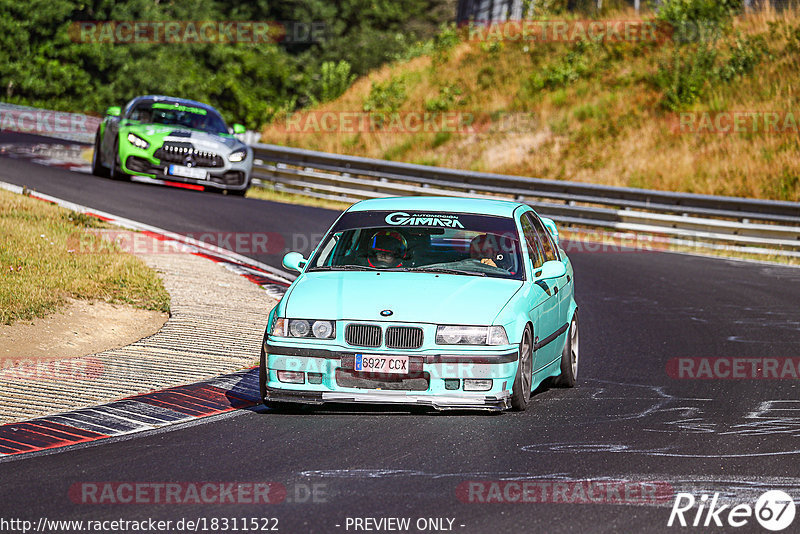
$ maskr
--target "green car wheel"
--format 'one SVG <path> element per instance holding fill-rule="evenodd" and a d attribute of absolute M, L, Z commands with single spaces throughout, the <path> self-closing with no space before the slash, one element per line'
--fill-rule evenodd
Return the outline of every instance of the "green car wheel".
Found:
<path fill-rule="evenodd" d="M 108 177 L 108 169 L 102 165 L 102 155 L 100 147 L 101 146 L 100 139 L 100 135 L 99 130 L 95 139 L 93 155 L 92 156 L 92 174 L 96 176 L 103 177 Z"/>

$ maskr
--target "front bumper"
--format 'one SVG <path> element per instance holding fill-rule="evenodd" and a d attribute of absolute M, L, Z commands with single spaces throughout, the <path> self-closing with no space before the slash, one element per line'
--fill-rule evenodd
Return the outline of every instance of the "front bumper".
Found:
<path fill-rule="evenodd" d="M 503 410 L 510 407 L 511 390 L 517 366 L 517 346 L 487 347 L 456 350 L 438 348 L 411 352 L 407 351 L 330 346 L 323 348 L 318 344 L 287 343 L 282 337 L 280 342 L 272 339 L 261 345 L 266 364 L 265 401 L 274 401 L 312 404 L 335 403 L 356 403 L 425 406 L 440 410 L 453 409 L 470 409 Z M 356 354 L 409 355 L 410 374 L 406 375 L 372 375 L 355 371 L 352 363 Z M 464 389 L 464 379 L 491 379 L 491 388 L 485 391 L 468 391 Z M 299 385 L 278 381 L 278 371 L 303 372 L 305 383 Z M 311 375 L 316 383 L 308 382 Z"/>
<path fill-rule="evenodd" d="M 212 188 L 234 190 L 243 190 L 249 186 L 251 171 L 251 162 L 226 163 L 223 167 L 196 167 L 208 172 L 208 180 L 190 178 L 168 174 L 169 163 L 155 162 L 148 157 L 137 155 L 128 155 L 122 168 L 126 173 L 137 176 L 142 176 L 157 180 L 194 184 Z"/>

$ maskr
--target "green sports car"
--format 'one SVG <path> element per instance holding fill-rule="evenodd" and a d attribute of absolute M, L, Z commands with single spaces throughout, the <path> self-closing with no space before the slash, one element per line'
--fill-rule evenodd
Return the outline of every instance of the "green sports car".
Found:
<path fill-rule="evenodd" d="M 223 190 L 235 194 L 244 195 L 251 182 L 253 161 L 253 150 L 229 132 L 226 123 L 213 107 L 196 101 L 164 96 L 147 95 L 133 99 L 122 109 L 115 106 L 108 109 L 96 135 L 92 167 L 93 175 L 201 189 Z M 242 125 L 234 124 L 232 133 L 241 133 L 245 131 Z"/>

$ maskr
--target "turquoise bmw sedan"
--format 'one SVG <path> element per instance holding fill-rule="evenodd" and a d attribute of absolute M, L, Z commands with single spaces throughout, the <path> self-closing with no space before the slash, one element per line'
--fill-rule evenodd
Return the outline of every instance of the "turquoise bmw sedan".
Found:
<path fill-rule="evenodd" d="M 431 197 L 405 197 L 361 201 L 343 212 L 308 259 L 293 251 L 284 256 L 283 266 L 300 274 L 270 314 L 261 352 L 259 380 L 262 399 L 267 406 L 284 408 L 299 404 L 346 403 L 393 404 L 449 409 L 525 410 L 531 402 L 531 393 L 548 377 L 557 385 L 573 387 L 578 373 L 579 344 L 577 307 L 574 297 L 574 276 L 571 262 L 560 245 L 555 222 L 537 215 L 529 206 L 512 201 Z"/>

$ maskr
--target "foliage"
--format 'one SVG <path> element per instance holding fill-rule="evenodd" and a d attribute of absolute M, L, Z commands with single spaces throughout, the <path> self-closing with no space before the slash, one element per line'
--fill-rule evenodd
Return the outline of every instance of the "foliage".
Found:
<path fill-rule="evenodd" d="M 462 105 L 465 103 L 463 99 L 459 98 L 462 95 L 463 91 L 457 84 L 448 84 L 439 89 L 439 95 L 435 98 L 426 100 L 425 105 L 426 111 L 433 112 L 441 112 L 450 110 L 457 104 Z"/>
<path fill-rule="evenodd" d="M 174 0 L 167 2 L 136 0 L 0 0 L 0 98 L 9 102 L 46 108 L 98 114 L 111 105 L 120 105 L 135 96 L 148 93 L 173 95 L 207 102 L 218 108 L 229 122 L 239 122 L 255 129 L 282 113 L 321 100 L 336 98 L 360 75 L 421 43 L 433 40 L 443 22 L 452 19 L 452 4 L 447 0 L 306 0 L 302 2 L 273 2 L 266 0 Z M 77 28 L 80 21 L 279 21 L 287 33 L 282 40 L 231 44 L 205 43 L 127 43 L 85 42 Z"/>
<path fill-rule="evenodd" d="M 369 112 L 371 111 L 392 113 L 398 110 L 407 97 L 405 84 L 402 79 L 393 77 L 385 82 L 372 83 L 370 92 L 363 105 L 363 110 Z"/>
<path fill-rule="evenodd" d="M 321 89 L 320 100 L 324 102 L 336 99 L 343 94 L 356 78 L 355 74 L 351 74 L 351 65 L 347 62 L 342 60 L 337 63 L 329 61 L 322 63 L 321 70 Z"/>
<path fill-rule="evenodd" d="M 727 83 L 739 76 L 749 74 L 762 59 L 770 53 L 763 36 L 743 38 L 737 35 L 732 43 L 722 47 L 718 43 L 732 33 L 731 24 L 732 17 L 743 8 L 741 0 L 669 0 L 660 7 L 658 18 L 663 22 L 670 24 L 675 31 L 673 38 L 676 42 L 669 59 L 659 63 L 658 70 L 653 77 L 654 84 L 663 91 L 662 107 L 672 111 L 684 109 L 698 101 L 709 89 L 721 83 Z"/>

